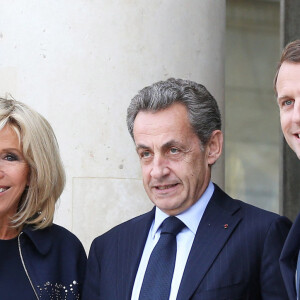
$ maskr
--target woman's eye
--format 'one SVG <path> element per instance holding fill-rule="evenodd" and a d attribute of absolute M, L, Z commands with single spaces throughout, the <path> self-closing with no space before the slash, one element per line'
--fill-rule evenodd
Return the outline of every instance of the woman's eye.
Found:
<path fill-rule="evenodd" d="M 12 154 L 8 154 L 6 155 L 5 155 L 4 159 L 8 161 L 14 161 L 18 160 L 18 157 L 16 155 Z"/>

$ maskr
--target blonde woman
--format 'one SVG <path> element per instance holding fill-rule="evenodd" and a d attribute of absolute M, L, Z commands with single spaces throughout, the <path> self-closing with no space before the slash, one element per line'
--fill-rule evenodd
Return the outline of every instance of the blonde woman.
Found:
<path fill-rule="evenodd" d="M 65 182 L 65 173 L 63 168 L 55 135 L 50 125 L 45 118 L 21 102 L 0 98 L 0 282 L 1 300 L 66 299 L 80 299 L 80 295 L 86 263 L 86 255 L 81 243 L 72 233 L 60 226 L 53 224 L 55 205 L 63 190 Z"/>

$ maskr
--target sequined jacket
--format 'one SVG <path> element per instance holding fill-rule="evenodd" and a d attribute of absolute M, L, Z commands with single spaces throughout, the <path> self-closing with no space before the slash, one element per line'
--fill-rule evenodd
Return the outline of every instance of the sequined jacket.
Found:
<path fill-rule="evenodd" d="M 55 224 L 42 230 L 34 230 L 29 225 L 18 235 L 18 242 L 19 252 L 23 267 L 33 289 L 37 299 L 42 300 L 77 300 L 81 298 L 81 290 L 83 282 L 86 264 L 86 254 L 82 245 L 78 238 L 66 229 Z"/>

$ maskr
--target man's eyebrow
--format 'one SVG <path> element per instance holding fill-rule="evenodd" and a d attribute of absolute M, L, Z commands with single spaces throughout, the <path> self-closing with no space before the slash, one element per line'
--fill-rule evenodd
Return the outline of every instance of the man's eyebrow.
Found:
<path fill-rule="evenodd" d="M 174 146 L 179 146 L 182 144 L 178 141 L 174 140 L 171 140 L 162 145 L 163 148 L 168 148 Z"/>
<path fill-rule="evenodd" d="M 137 144 L 136 147 L 136 151 L 140 150 L 141 149 L 149 149 L 149 147 L 143 144 Z"/>
<path fill-rule="evenodd" d="M 277 96 L 277 101 L 284 100 L 290 98 L 292 98 L 287 95 L 283 95 L 278 97 Z"/>
<path fill-rule="evenodd" d="M 171 147 L 182 147 L 182 143 L 181 143 L 178 141 L 175 140 L 171 140 L 165 143 L 160 147 L 163 149 L 167 149 Z M 140 150 L 141 149 L 150 149 L 150 147 L 146 145 L 142 144 L 137 144 L 136 147 L 136 151 Z"/>
<path fill-rule="evenodd" d="M 180 141 L 176 140 L 171 140 L 169 141 L 164 144 L 163 144 L 161 148 L 164 149 L 168 149 L 172 147 L 176 147 L 184 149 L 184 147 L 185 149 L 184 144 L 183 145 Z"/>

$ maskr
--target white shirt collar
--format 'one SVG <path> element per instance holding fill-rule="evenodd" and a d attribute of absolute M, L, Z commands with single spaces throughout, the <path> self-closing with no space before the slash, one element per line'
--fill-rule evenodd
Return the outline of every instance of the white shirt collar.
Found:
<path fill-rule="evenodd" d="M 197 202 L 195 203 L 189 208 L 183 212 L 176 216 L 183 222 L 190 231 L 195 235 L 202 217 L 208 203 L 214 191 L 214 184 L 210 181 L 208 186 L 205 191 Z M 159 229 L 164 220 L 169 216 L 157 207 L 156 206 L 155 217 L 154 222 L 151 229 L 151 237 L 154 239 L 156 233 L 158 233 L 161 231 Z"/>

